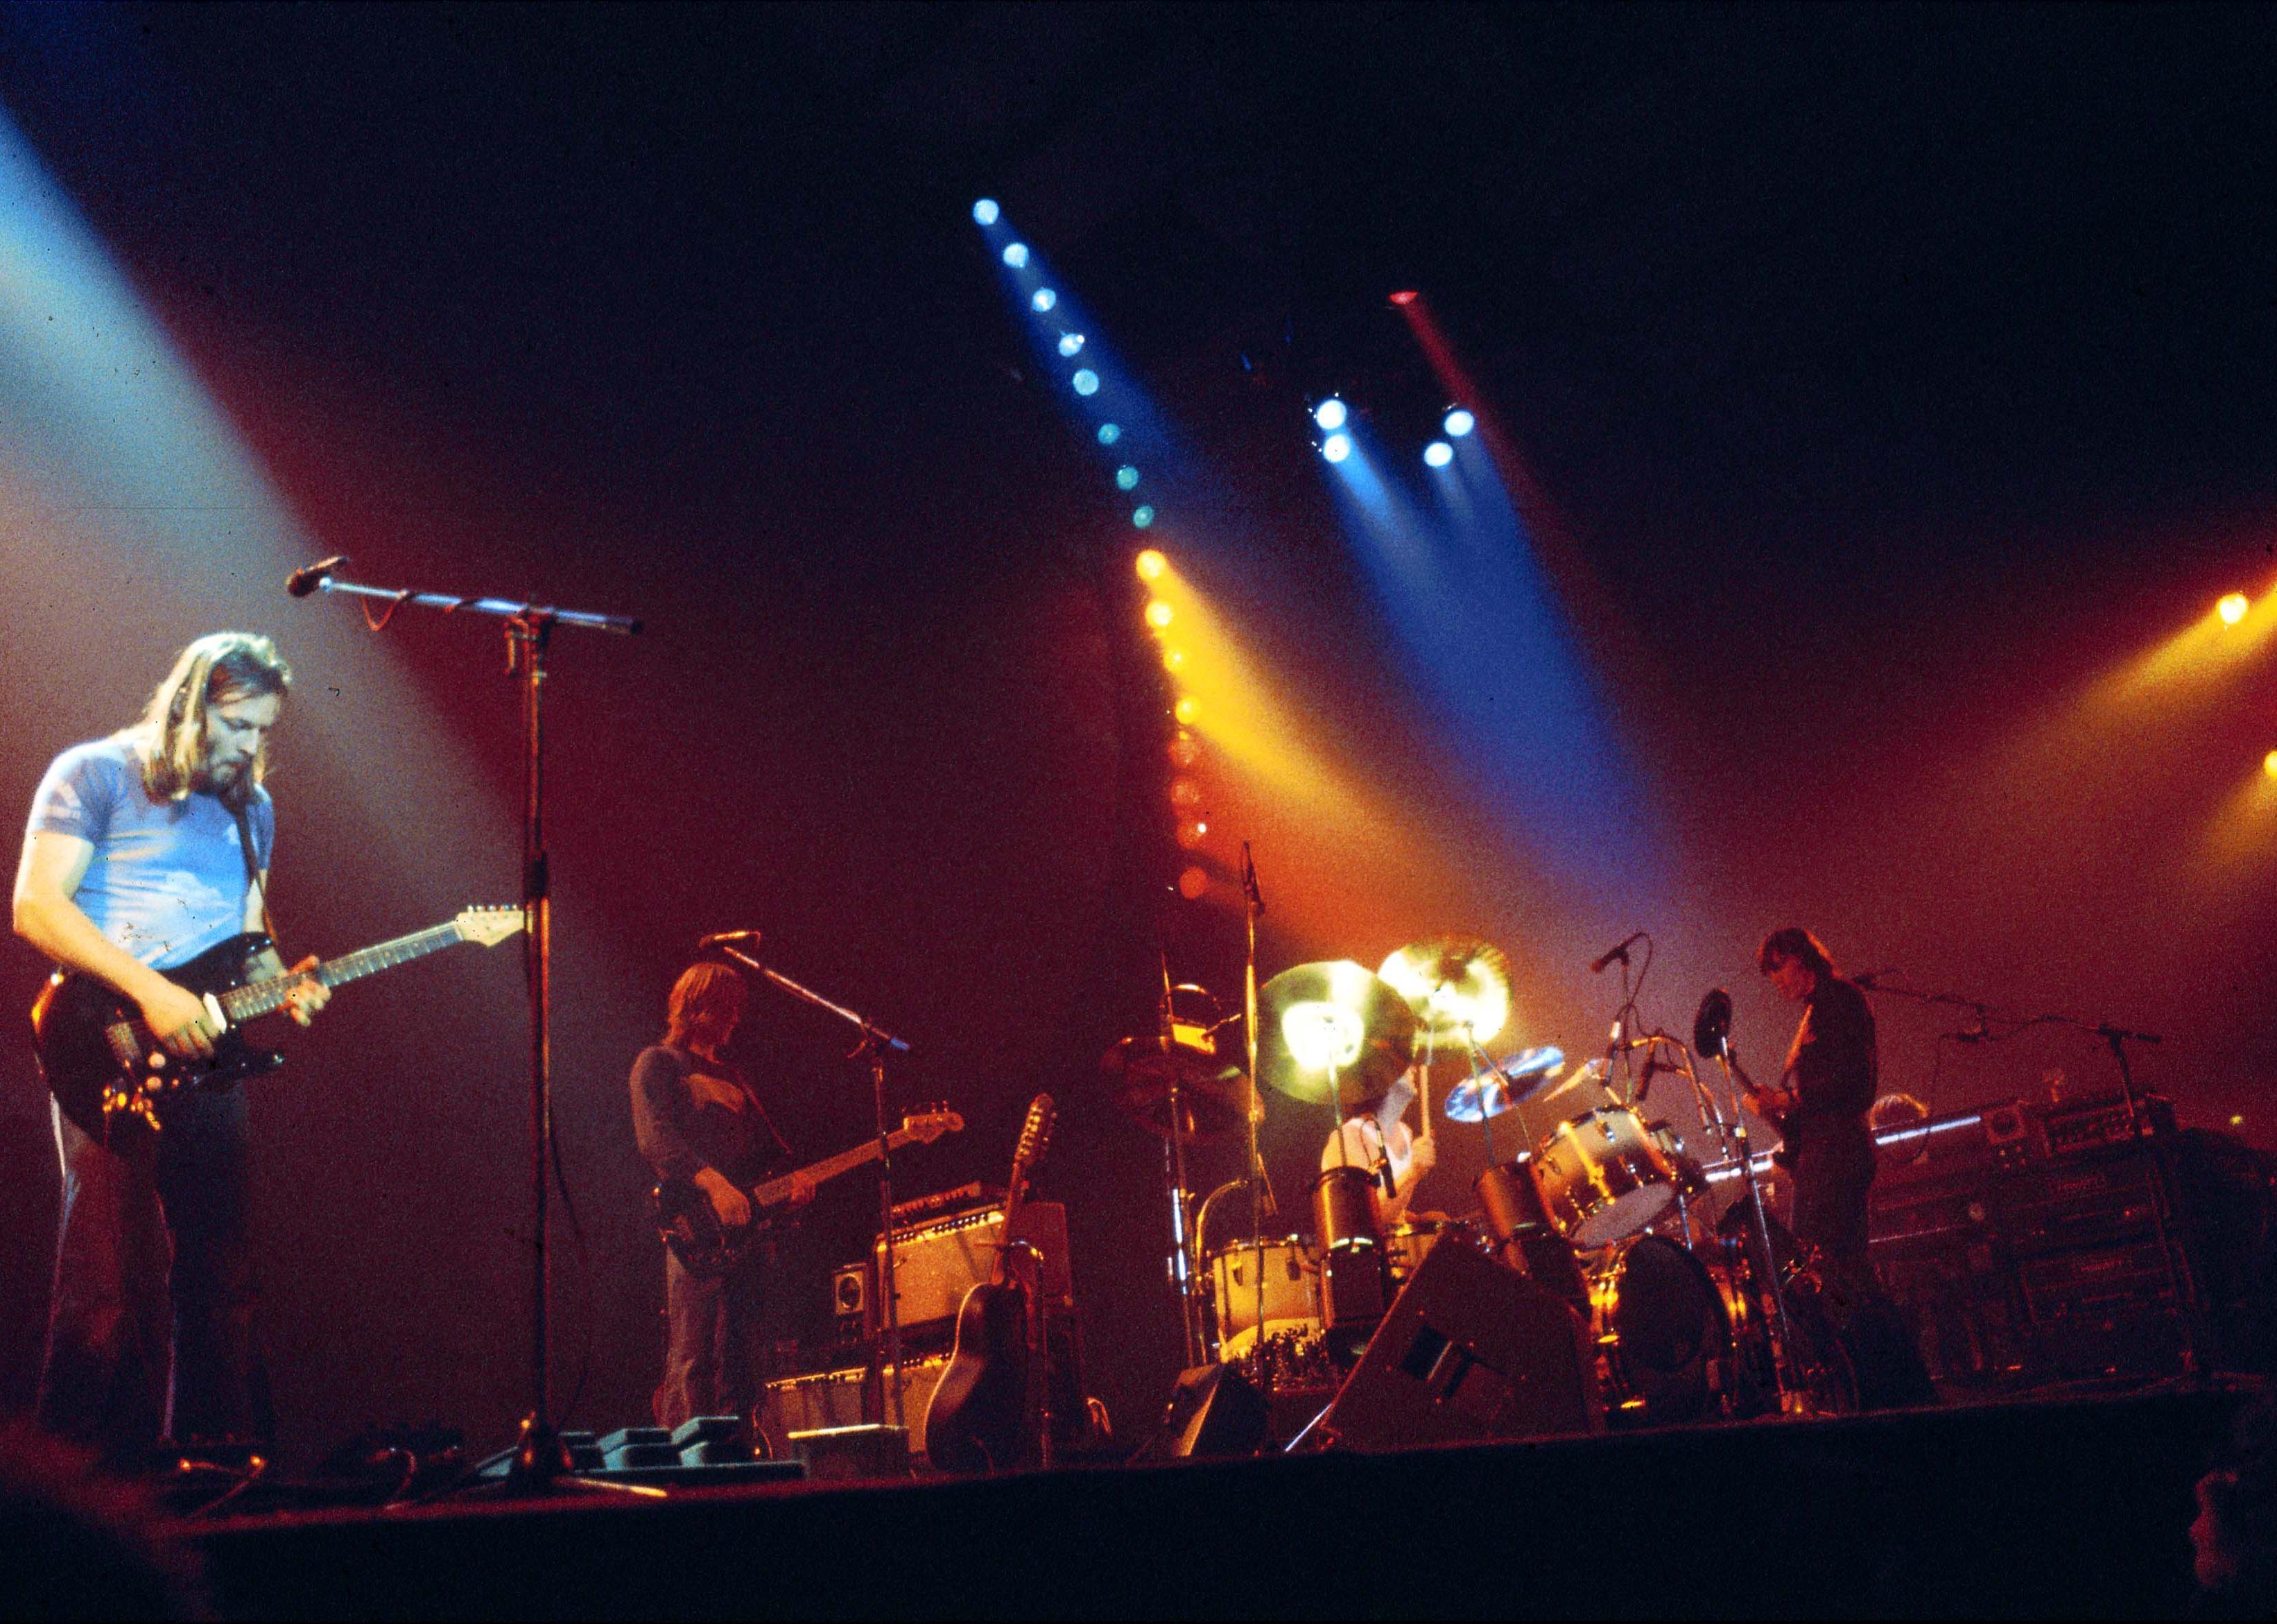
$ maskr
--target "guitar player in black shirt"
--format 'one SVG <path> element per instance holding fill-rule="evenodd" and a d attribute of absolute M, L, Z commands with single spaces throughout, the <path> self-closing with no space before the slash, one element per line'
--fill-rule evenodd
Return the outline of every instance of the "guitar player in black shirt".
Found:
<path fill-rule="evenodd" d="M 642 1051 L 629 1077 L 632 1109 L 637 1146 L 662 1184 L 683 1180 L 703 1190 L 722 1226 L 733 1235 L 755 1222 L 747 1190 L 791 1162 L 791 1155 L 743 1073 L 724 1057 L 746 1005 L 746 986 L 734 968 L 700 962 L 682 972 L 670 994 L 664 1041 Z M 656 1423 L 674 1429 L 696 1414 L 746 1413 L 758 1402 L 764 1366 L 765 1304 L 770 1247 L 745 1247 L 725 1272 L 710 1277 L 691 1273 L 675 1254 L 666 1254 L 667 1348 L 664 1375 L 651 1399 Z M 802 1208 L 815 1194 L 812 1180 L 795 1175 L 788 1206 Z"/>

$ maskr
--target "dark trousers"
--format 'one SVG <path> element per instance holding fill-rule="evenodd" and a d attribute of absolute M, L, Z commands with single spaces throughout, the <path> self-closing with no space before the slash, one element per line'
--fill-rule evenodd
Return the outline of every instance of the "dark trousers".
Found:
<path fill-rule="evenodd" d="M 249 1128 L 244 1095 L 232 1092 L 181 1095 L 166 1102 L 158 1134 L 130 1122 L 118 1125 L 109 1147 L 54 1114 L 63 1178 L 61 1213 L 48 1336 L 37 1404 L 38 1422 L 50 1433 L 131 1459 L 164 1434 L 179 1442 L 225 1438 L 268 1442 L 275 1431 L 257 1335 L 257 1288 L 248 1237 Z"/>
<path fill-rule="evenodd" d="M 666 1253 L 666 1314 L 668 1331 L 664 1378 L 652 1395 L 652 1412 L 658 1425 L 674 1429 L 696 1414 L 747 1414 L 758 1405 L 766 1369 L 765 1262 L 763 1246 L 721 1277 L 705 1278 L 689 1273 L 675 1255 Z"/>
<path fill-rule="evenodd" d="M 1812 1139 L 1798 1155 L 1791 1173 L 1793 1193 L 1792 1231 L 1799 1241 L 1812 1247 L 1861 1289 L 1870 1288 L 1873 1280 L 1869 1247 L 1869 1198 L 1875 1170 L 1874 1150 L 1870 1137 Z"/>

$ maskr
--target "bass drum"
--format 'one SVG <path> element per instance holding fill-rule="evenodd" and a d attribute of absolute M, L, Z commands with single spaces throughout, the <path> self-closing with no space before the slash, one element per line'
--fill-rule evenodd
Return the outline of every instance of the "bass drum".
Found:
<path fill-rule="evenodd" d="M 1666 1239 L 1647 1234 L 1620 1246 L 1593 1281 L 1592 1329 L 1601 1353 L 1601 1378 L 1613 1424 L 1660 1425 L 1694 1421 L 1710 1412 L 1725 1382 L 1732 1342 L 1722 1296 L 1707 1271 L 1686 1248 Z"/>

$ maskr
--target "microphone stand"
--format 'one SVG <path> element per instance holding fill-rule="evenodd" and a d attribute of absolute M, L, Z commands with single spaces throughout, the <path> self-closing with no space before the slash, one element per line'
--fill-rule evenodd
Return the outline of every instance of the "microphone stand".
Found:
<path fill-rule="evenodd" d="M 522 1422 L 506 1479 L 508 1493 L 542 1492 L 558 1480 L 572 1479 L 572 1460 L 550 1413 L 550 1254 L 548 1246 L 548 1157 L 552 1136 L 550 1031 L 552 949 L 549 863 L 544 840 L 544 659 L 554 628 L 563 626 L 631 636 L 642 629 L 636 618 L 560 608 L 528 601 L 378 588 L 338 579 L 329 572 L 341 559 L 313 567 L 323 573 L 310 584 L 308 571 L 297 572 L 287 589 L 296 598 L 315 591 L 387 600 L 390 606 L 370 627 L 377 632 L 406 603 L 448 614 L 464 612 L 503 619 L 507 638 L 507 674 L 519 676 L 523 727 L 522 867 L 525 975 L 529 995 L 532 1228 L 531 1409 Z M 626 1487 L 578 1476 L 580 1486 Z"/>
<path fill-rule="evenodd" d="M 880 1200 L 882 1254 L 880 1286 L 885 1307 L 885 1391 L 879 1413 L 887 1424 L 907 1430 L 902 1377 L 901 1325 L 895 1277 L 895 1248 L 891 1144 L 886 1094 L 885 1050 L 907 1054 L 910 1046 L 854 1010 L 837 1003 L 790 978 L 738 947 L 720 942 L 716 949 L 747 966 L 785 992 L 853 1025 L 860 1035 L 853 1054 L 865 1058 L 871 1078 L 880 1165 Z"/>
<path fill-rule="evenodd" d="M 1246 1138 L 1255 1310 L 1255 1361 L 1260 1390 L 1269 1407 L 1273 1386 L 1272 1365 L 1265 1352 L 1265 1287 L 1262 1226 L 1263 1203 L 1270 1195 L 1269 1179 L 1262 1163 L 1259 1140 L 1264 1102 L 1259 1079 L 1259 987 L 1257 974 L 1257 928 L 1264 906 L 1249 843 L 1244 841 L 1241 876 L 1245 918 L 1245 1033 L 1248 1078 L 1251 1086 Z"/>

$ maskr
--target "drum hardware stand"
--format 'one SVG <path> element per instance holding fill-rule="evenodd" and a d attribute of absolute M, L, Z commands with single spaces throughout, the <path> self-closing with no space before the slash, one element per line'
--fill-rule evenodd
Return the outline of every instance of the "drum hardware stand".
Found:
<path fill-rule="evenodd" d="M 1166 1146 L 1166 1176 L 1170 1183 L 1174 1252 L 1170 1274 L 1179 1306 L 1184 1367 L 1190 1369 L 1203 1363 L 1195 1290 L 1194 1248 L 1191 1233 L 1184 1143 L 1186 1125 L 1182 1109 L 1176 1064 L 1168 1066 L 1169 1135 Z M 1159 1018 L 1159 1040 L 1166 1060 L 1173 1056 L 1175 1046 L 1174 989 L 1165 950 L 1161 953 L 1161 994 Z"/>
<path fill-rule="evenodd" d="M 1273 1380 L 1269 1361 L 1265 1357 L 1265 1282 L 1262 1220 L 1267 1206 L 1277 1208 L 1261 1156 L 1260 1135 L 1264 1112 L 1264 1095 L 1259 1071 L 1259 985 L 1257 972 L 1257 924 L 1265 909 L 1249 841 L 1243 841 L 1240 881 L 1244 895 L 1245 936 L 1244 1027 L 1247 1077 L 1252 1092 L 1248 1112 L 1245 1178 L 1249 1182 L 1253 1272 L 1255 1299 L 1255 1361 L 1260 1387 L 1269 1407 Z"/>
<path fill-rule="evenodd" d="M 714 943 L 720 952 L 747 966 L 780 989 L 853 1025 L 860 1035 L 849 1056 L 865 1059 L 871 1078 L 880 1165 L 880 1237 L 883 1249 L 879 1284 L 884 1304 L 885 1340 L 883 1379 L 886 1389 L 879 1411 L 884 1423 L 906 1429 L 905 1404 L 902 1390 L 900 1310 L 895 1279 L 895 1244 L 890 1130 L 887 1102 L 885 1050 L 908 1054 L 910 1046 L 856 1011 L 837 1003 L 788 977 L 741 948 L 724 942 Z"/>
<path fill-rule="evenodd" d="M 287 580 L 287 591 L 299 598 L 321 590 L 388 603 L 376 621 L 366 610 L 366 622 L 376 633 L 406 604 L 447 614 L 468 612 L 506 621 L 508 675 L 519 676 L 523 724 L 522 855 L 525 977 L 528 988 L 532 1206 L 531 1411 L 523 1419 L 506 1483 L 508 1494 L 540 1492 L 564 1480 L 582 1487 L 630 1488 L 599 1479 L 577 1476 L 550 1411 L 550 1269 L 547 1172 L 552 1141 L 551 1034 L 551 877 L 544 838 L 544 659 L 553 630 L 559 625 L 631 637 L 642 629 L 637 618 L 558 608 L 529 601 L 379 588 L 339 580 L 332 572 L 349 560 L 339 556 L 297 571 Z"/>

